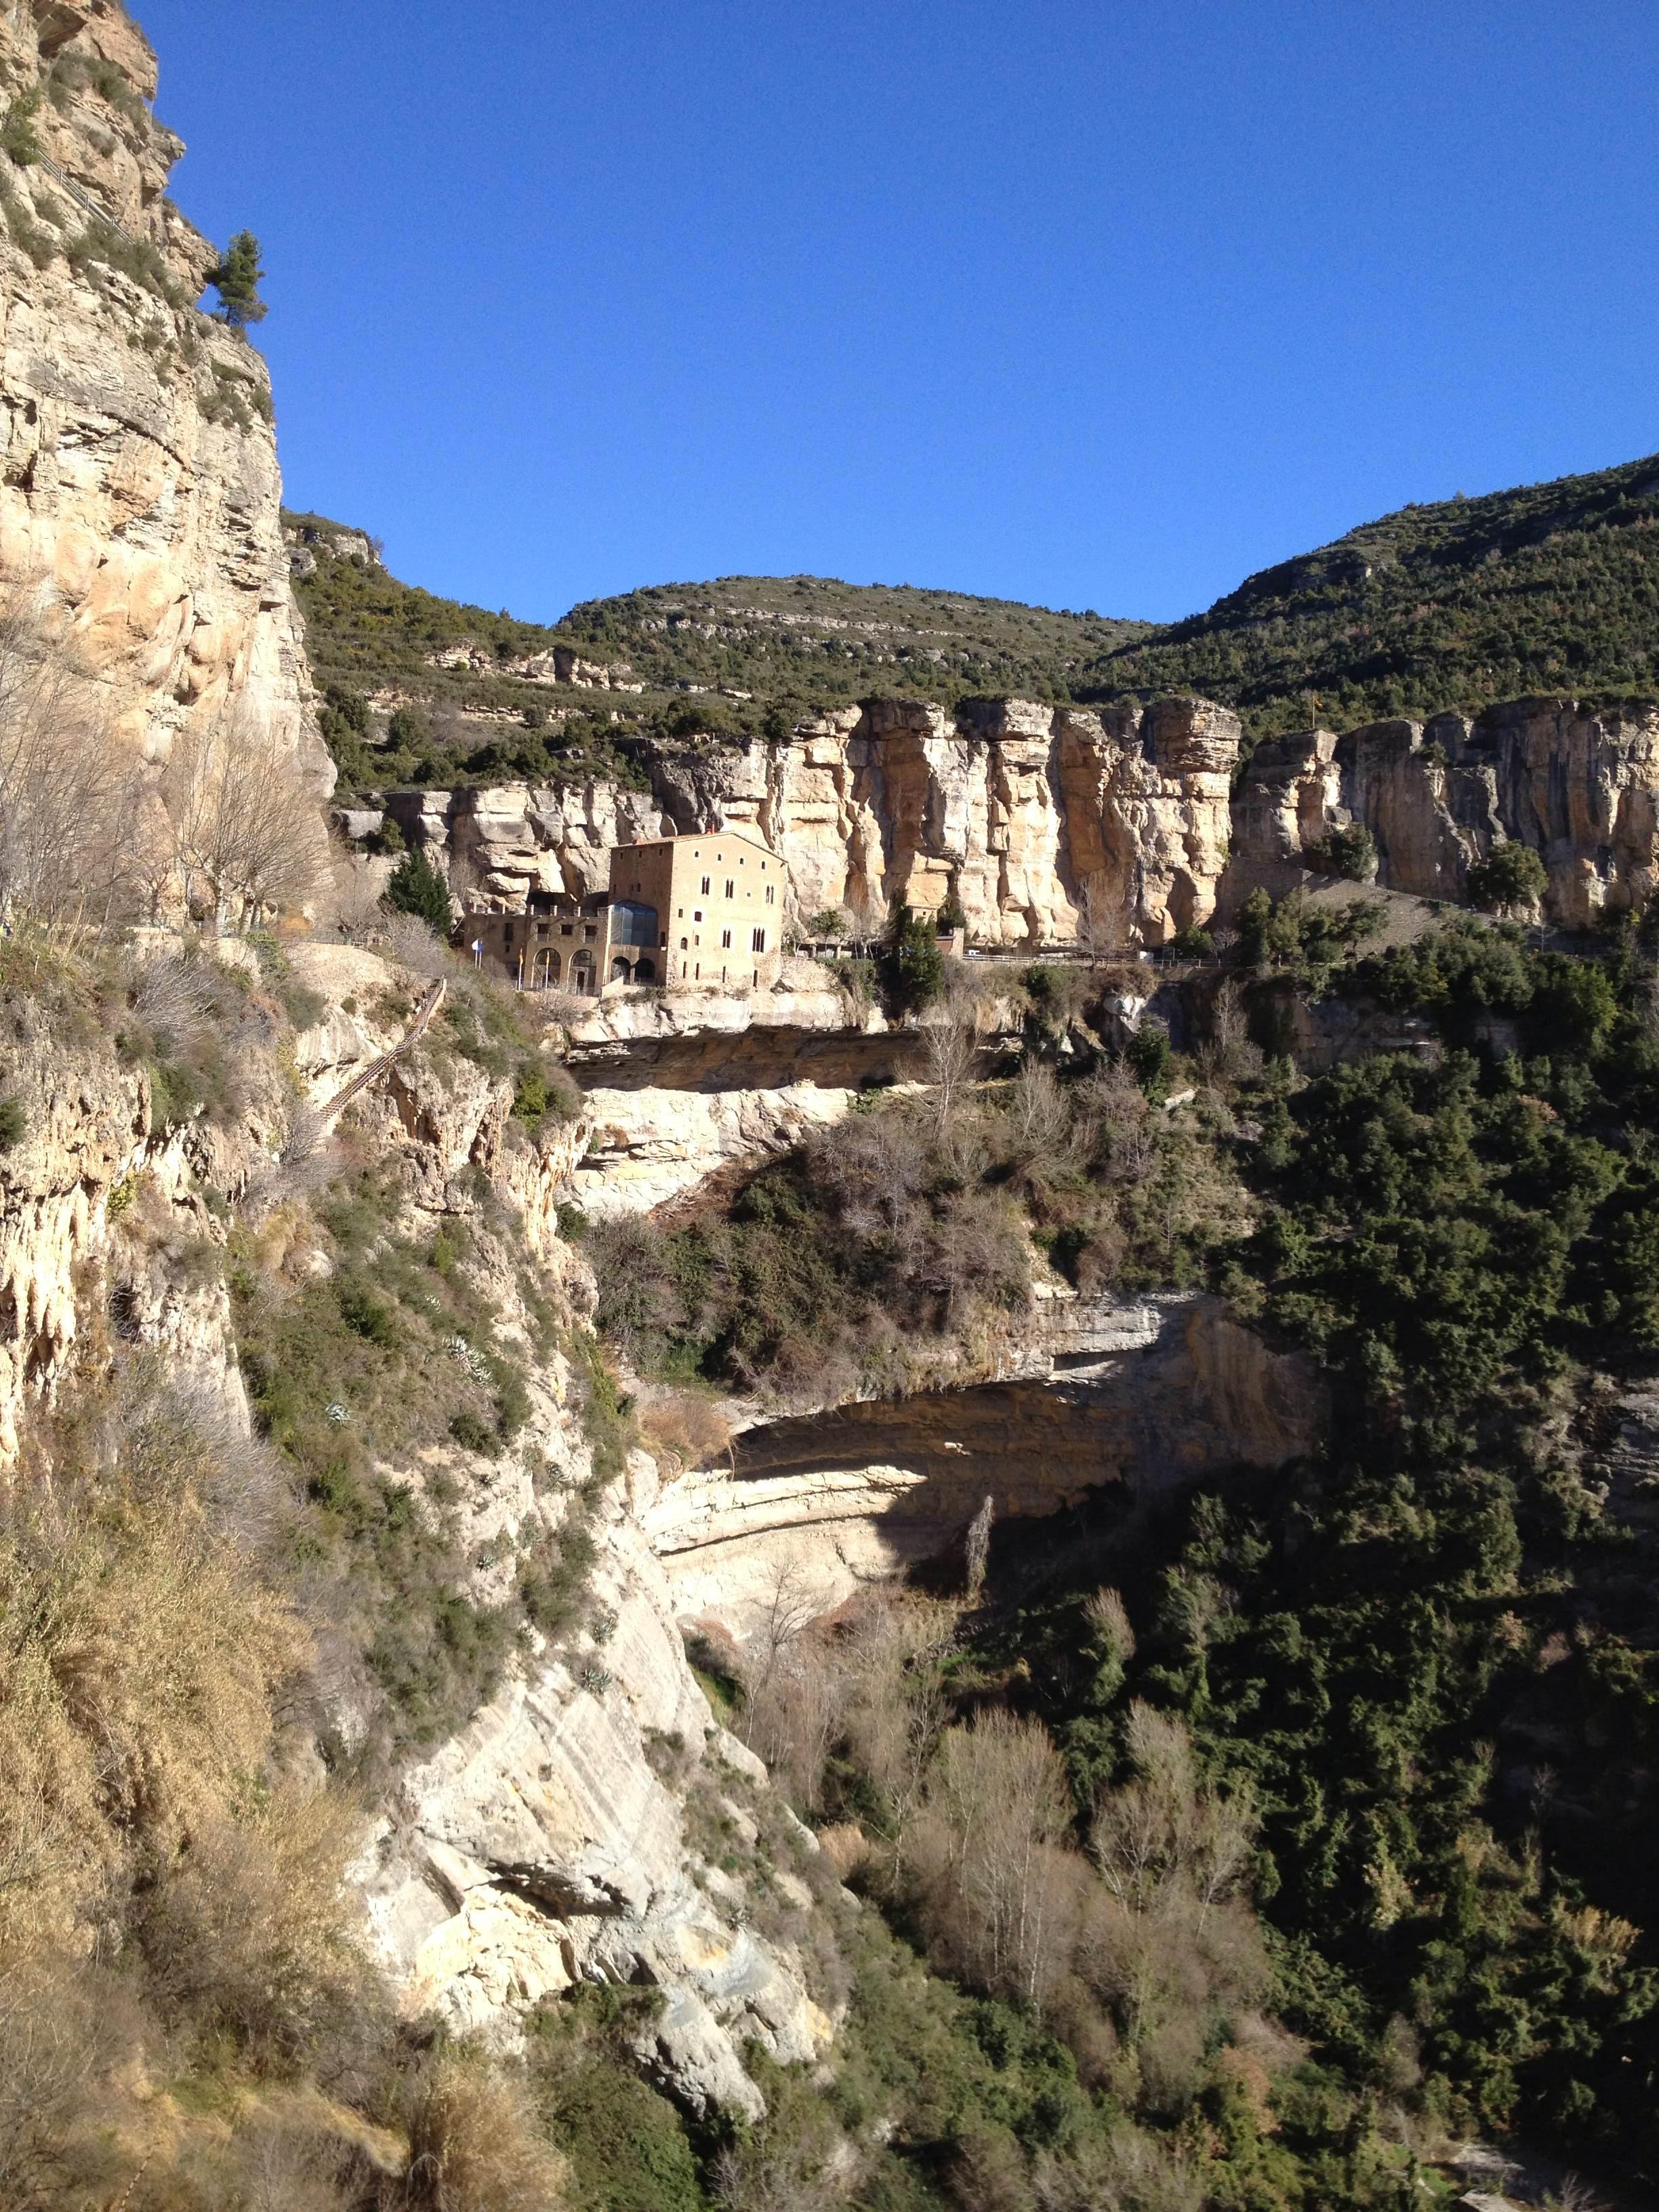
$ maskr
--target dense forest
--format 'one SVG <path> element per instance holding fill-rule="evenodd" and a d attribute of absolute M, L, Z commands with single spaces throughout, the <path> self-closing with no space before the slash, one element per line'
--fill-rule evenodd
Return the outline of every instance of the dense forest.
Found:
<path fill-rule="evenodd" d="M 1325 1448 L 1273 1476 L 1243 1468 L 1137 1512 L 1109 1491 L 1059 1522 L 1004 1525 L 945 1636 L 904 1677 L 931 1709 L 921 1808 L 969 1751 L 951 1732 L 1032 1725 L 1024 1789 L 1048 1803 L 1053 1920 L 999 1960 L 963 1932 L 950 1846 L 904 1797 L 906 1769 L 845 1689 L 827 1724 L 812 1671 L 858 1667 L 833 1638 L 761 1719 L 768 1751 L 820 1820 L 857 1830 L 860 1884 L 958 1982 L 1043 2024 L 1095 2097 L 1146 2132 L 1163 2179 L 1068 2198 L 1029 2135 L 1001 2195 L 930 2183 L 905 2203 L 1406 2203 L 1448 2140 L 1509 2130 L 1586 2170 L 1652 2172 L 1659 1918 L 1651 1861 L 1658 1437 L 1647 1397 L 1659 1345 L 1658 1026 L 1651 946 L 1629 925 L 1576 957 L 1537 949 L 1517 927 L 1465 919 L 1375 957 L 1359 901 L 1346 932 L 1292 900 L 1244 933 L 1231 972 L 1198 975 L 1190 1056 L 1152 1027 L 1125 1054 L 1052 1052 L 1091 1011 L 1076 972 L 1031 970 L 1026 1066 L 1012 1080 L 881 1100 L 757 1176 L 723 1211 L 664 1231 L 638 1222 L 591 1231 L 608 1335 L 643 1372 L 789 1395 L 828 1373 L 836 1389 L 893 1389 L 1028 1294 L 1030 1237 L 1083 1289 L 1206 1286 L 1273 1342 L 1310 1358 L 1334 1412 Z M 1300 1076 L 1282 1050 L 1294 1004 L 1333 996 L 1431 1024 L 1434 1047 Z M 1228 1898 L 1225 1936 L 1191 1900 Z"/>

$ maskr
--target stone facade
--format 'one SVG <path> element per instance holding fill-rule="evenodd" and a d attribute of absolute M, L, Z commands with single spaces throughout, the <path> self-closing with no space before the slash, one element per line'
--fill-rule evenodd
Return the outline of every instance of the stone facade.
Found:
<path fill-rule="evenodd" d="M 607 893 L 583 896 L 564 890 L 531 890 L 523 914 L 473 913 L 465 923 L 468 940 L 490 965 L 520 988 L 591 997 L 609 985 L 665 984 L 732 991 L 769 989 L 779 976 L 788 890 L 787 870 L 763 844 L 735 832 L 712 832 L 632 842 L 611 851 Z"/>

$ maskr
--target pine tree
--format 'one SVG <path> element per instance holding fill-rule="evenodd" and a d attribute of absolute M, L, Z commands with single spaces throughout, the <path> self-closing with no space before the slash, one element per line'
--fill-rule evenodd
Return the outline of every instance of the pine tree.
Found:
<path fill-rule="evenodd" d="M 408 854 L 392 873 L 385 895 L 387 903 L 398 911 L 415 915 L 428 923 L 440 937 L 447 939 L 451 927 L 449 893 L 443 874 L 417 850 Z"/>
<path fill-rule="evenodd" d="M 266 273 L 260 263 L 260 246 L 255 234 L 246 229 L 234 236 L 225 259 L 211 272 L 208 281 L 220 293 L 220 316 L 232 329 L 243 332 L 249 325 L 262 322 L 268 312 L 267 304 L 260 298 L 258 288 Z"/>

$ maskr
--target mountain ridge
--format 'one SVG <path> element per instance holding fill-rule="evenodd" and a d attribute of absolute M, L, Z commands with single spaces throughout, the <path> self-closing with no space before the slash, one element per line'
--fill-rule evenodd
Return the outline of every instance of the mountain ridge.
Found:
<path fill-rule="evenodd" d="M 878 696 L 925 698 L 951 708 L 982 695 L 1085 705 L 1193 692 L 1238 712 L 1248 746 L 1322 720 L 1343 727 L 1395 715 L 1482 711 L 1507 699 L 1561 694 L 1606 707 L 1659 694 L 1659 455 L 1613 467 L 1454 501 L 1410 505 L 1358 525 L 1339 538 L 1255 572 L 1207 609 L 1166 626 L 915 586 L 858 585 L 804 574 L 654 585 L 577 604 L 555 623 L 526 623 L 403 585 L 379 563 L 321 550 L 295 581 L 319 682 L 475 719 L 539 721 L 593 710 L 595 692 L 608 693 L 605 717 L 653 734 L 779 738 L 812 713 Z M 514 665 L 556 653 L 574 657 L 568 681 Z M 465 667 L 434 665 L 471 645 L 478 648 Z M 344 537 L 362 537 L 310 517 L 289 519 Z"/>

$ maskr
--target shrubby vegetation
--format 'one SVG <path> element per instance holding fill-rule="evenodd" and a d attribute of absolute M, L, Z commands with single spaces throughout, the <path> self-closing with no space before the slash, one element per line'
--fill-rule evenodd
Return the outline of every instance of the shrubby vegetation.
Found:
<path fill-rule="evenodd" d="M 1250 740 L 1322 722 L 1340 731 L 1379 718 L 1481 708 L 1528 695 L 1564 694 L 1610 704 L 1659 694 L 1659 593 L 1648 553 L 1659 510 L 1659 464 L 1651 457 L 1613 470 L 1486 495 L 1407 507 L 1355 530 L 1330 545 L 1254 576 L 1207 611 L 1103 655 L 1077 679 L 1077 696 L 1191 690 L 1239 709 Z"/>
<path fill-rule="evenodd" d="M 1540 950 L 1518 926 L 1462 918 L 1374 956 L 1365 914 L 1290 901 L 1252 915 L 1227 976 L 1191 984 L 1201 1048 L 1183 1059 L 1157 1030 L 1059 1080 L 1042 1065 L 1042 1030 L 1065 1020 L 1058 982 L 1038 972 L 1026 1068 L 988 1087 L 943 1064 L 928 1101 L 881 1100 L 758 1176 L 728 1212 L 667 1236 L 596 1229 L 605 1322 L 641 1364 L 811 1395 L 906 1385 L 929 1350 L 1018 1312 L 1024 1270 L 978 1264 L 956 1305 L 941 1259 L 957 1207 L 998 1201 L 1010 1260 L 1031 1232 L 1079 1283 L 1207 1281 L 1247 1320 L 1315 1363 L 1335 1409 L 1327 1450 L 1272 1478 L 1243 1471 L 1132 1520 L 1107 1496 L 1063 1533 L 1012 1528 L 993 1542 L 986 1604 L 963 1621 L 913 1601 L 813 1630 L 787 1591 L 733 1677 L 739 1722 L 823 1826 L 832 1853 L 951 1978 L 1057 2043 L 1115 2148 L 1075 2137 L 1086 2181 L 1060 2181 L 1031 2142 L 942 2158 L 926 2185 L 963 2204 L 1262 2203 L 1413 2202 L 1438 2149 L 1461 2134 L 1513 2129 L 1590 2166 L 1658 2158 L 1645 2087 L 1659 2008 L 1651 1869 L 1652 1537 L 1640 1498 L 1643 1381 L 1659 1347 L 1659 1188 L 1648 1158 L 1659 1121 L 1659 1018 L 1649 933 L 1627 915 L 1576 953 Z M 1288 998 L 1330 993 L 1425 1023 L 1425 1047 L 1299 1078 L 1279 1048 Z M 1182 1234 L 1158 1236 L 1162 1177 L 1187 1199 L 1203 1176 L 1214 1195 Z M 1198 1096 L 1173 1117 L 1148 1097 L 1179 1085 Z M 1151 2179 L 1125 2181 L 1126 2143 L 1141 2144 Z M 1195 2146 L 1228 2145 L 1218 2171 Z"/>
<path fill-rule="evenodd" d="M 1200 1279 L 1206 1251 L 1235 1222 L 1242 1195 L 1231 1164 L 1191 1121 L 1163 1116 L 1127 1061 L 1109 1062 L 1063 1085 L 1036 1058 L 1013 1083 L 981 1095 L 968 1082 L 972 1032 L 938 1030 L 937 1089 L 927 1101 L 872 1094 L 866 1107 L 746 1184 L 724 1218 L 705 1218 L 666 1233 L 637 1217 L 594 1224 L 586 1241 L 601 1283 L 598 1325 L 646 1371 L 757 1387 L 786 1400 L 908 1387 L 967 1352 L 987 1362 L 1024 1327 L 1031 1280 L 1031 1234 L 1082 1288 Z"/>
<path fill-rule="evenodd" d="M 647 687 L 642 699 L 611 700 L 626 732 L 680 744 L 781 737 L 806 714 L 876 696 L 926 697 L 952 707 L 982 695 L 1083 702 L 1193 690 L 1238 709 L 1249 742 L 1323 720 L 1340 730 L 1380 717 L 1481 709 L 1525 695 L 1568 694 L 1607 707 L 1659 693 L 1659 586 L 1652 580 L 1647 547 L 1659 512 L 1659 469 L 1651 459 L 1587 477 L 1401 510 L 1315 552 L 1254 577 L 1206 612 L 1164 628 L 899 586 L 854 586 L 817 578 L 738 578 L 655 587 L 578 606 L 554 626 L 530 625 L 416 590 L 319 551 L 317 574 L 299 583 L 312 655 L 327 682 L 359 692 L 392 689 L 436 710 L 461 704 L 520 714 L 592 708 L 593 696 L 428 665 L 428 653 L 466 642 L 506 663 L 563 644 L 599 660 L 626 660 Z M 356 755 L 336 749 L 348 787 L 560 773 L 510 729 L 481 743 L 441 746 L 422 775 L 360 774 Z M 1370 858 L 1356 841 L 1338 839 L 1325 858 L 1332 873 L 1363 878 Z M 628 757 L 585 740 L 580 750 L 604 772 L 628 771 Z"/>

